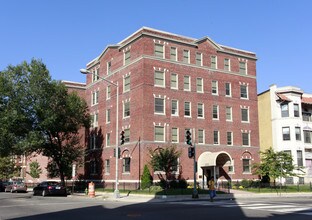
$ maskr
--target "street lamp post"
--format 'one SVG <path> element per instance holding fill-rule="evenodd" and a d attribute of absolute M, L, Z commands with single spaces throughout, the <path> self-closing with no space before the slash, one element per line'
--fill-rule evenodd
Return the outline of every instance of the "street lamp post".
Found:
<path fill-rule="evenodd" d="M 119 198 L 120 194 L 119 195 L 118 184 L 119 184 L 118 179 L 118 151 L 118 138 L 119 134 L 118 121 L 119 112 L 118 108 L 119 98 L 119 90 L 118 81 L 115 83 L 103 77 L 102 77 L 95 73 L 93 73 L 85 69 L 80 69 L 80 72 L 83 74 L 96 74 L 99 78 L 116 87 L 117 90 L 115 91 L 117 92 L 116 97 L 116 143 L 115 150 L 116 166 L 115 171 L 116 169 L 115 180 L 115 187 L 114 194 L 115 198 Z"/>

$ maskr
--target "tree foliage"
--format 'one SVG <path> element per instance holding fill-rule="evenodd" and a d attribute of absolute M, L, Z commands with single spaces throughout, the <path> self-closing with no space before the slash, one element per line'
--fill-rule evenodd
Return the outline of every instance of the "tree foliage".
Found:
<path fill-rule="evenodd" d="M 13 159 L 10 157 L 0 157 L 0 179 L 10 179 L 12 177 L 17 176 L 18 171 L 18 167 L 16 167 L 16 166 Z"/>
<path fill-rule="evenodd" d="M 80 144 L 80 136 L 78 132 L 81 127 L 89 128 L 90 120 L 86 102 L 75 93 L 69 93 L 64 84 L 59 81 L 52 80 L 46 67 L 40 60 L 33 59 L 30 63 L 23 62 L 21 65 L 14 66 L 10 66 L 0 74 L 0 123 L 3 125 L 0 129 L 0 156 L 19 154 L 28 154 L 36 152 L 48 157 L 55 165 L 56 169 L 54 175 L 60 177 L 62 183 L 65 183 L 65 174 L 73 162 L 80 161 L 82 154 L 82 146 Z"/>
<path fill-rule="evenodd" d="M 33 178 L 39 178 L 41 173 L 42 173 L 42 170 L 38 162 L 37 161 L 33 161 L 29 164 L 30 170 L 29 175 Z"/>
<path fill-rule="evenodd" d="M 263 152 L 260 152 L 261 162 L 253 165 L 253 170 L 254 174 L 260 175 L 262 177 L 269 176 L 274 182 L 274 186 L 277 178 L 283 177 L 283 178 L 291 176 L 298 176 L 298 173 L 295 172 L 295 170 L 299 171 L 303 174 L 302 167 L 294 166 L 293 161 L 293 160 L 291 155 L 283 151 L 275 152 L 272 148 L 272 147 Z"/>
<path fill-rule="evenodd" d="M 152 185 L 153 179 L 151 175 L 147 165 L 145 165 L 143 170 L 143 174 L 141 180 L 141 188 L 144 189 L 148 188 Z"/>

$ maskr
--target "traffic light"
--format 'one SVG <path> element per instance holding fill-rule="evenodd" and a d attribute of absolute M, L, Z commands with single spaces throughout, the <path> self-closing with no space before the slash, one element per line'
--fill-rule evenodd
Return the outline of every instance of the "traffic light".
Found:
<path fill-rule="evenodd" d="M 195 153 L 195 148 L 193 147 L 188 147 L 188 156 L 189 158 L 193 158 Z"/>
<path fill-rule="evenodd" d="M 122 131 L 121 130 L 120 137 L 120 141 L 121 139 L 120 145 L 123 145 L 125 142 L 125 138 L 124 133 L 126 132 Z"/>
<path fill-rule="evenodd" d="M 186 132 L 186 144 L 190 145 L 191 146 L 192 146 L 191 137 L 191 133 L 188 129 Z"/>

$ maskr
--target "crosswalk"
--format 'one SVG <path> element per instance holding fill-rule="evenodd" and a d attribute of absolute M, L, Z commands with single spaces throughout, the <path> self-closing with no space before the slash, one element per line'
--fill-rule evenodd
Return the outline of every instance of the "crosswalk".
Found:
<path fill-rule="evenodd" d="M 303 206 L 299 204 L 293 203 L 260 203 L 262 202 L 256 203 L 239 202 L 233 201 L 217 201 L 213 202 L 205 201 L 183 201 L 179 202 L 172 202 L 170 203 L 190 205 L 211 206 L 217 206 L 225 208 L 239 208 L 243 209 L 260 210 L 272 212 L 283 213 L 288 214 L 293 213 L 312 216 L 312 205 L 307 206 L 306 204 Z"/>

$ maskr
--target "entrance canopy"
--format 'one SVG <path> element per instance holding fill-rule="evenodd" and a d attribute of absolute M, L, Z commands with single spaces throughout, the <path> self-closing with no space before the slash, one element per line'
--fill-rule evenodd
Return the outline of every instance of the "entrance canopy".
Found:
<path fill-rule="evenodd" d="M 198 159 L 198 167 L 202 167 L 217 166 L 231 166 L 232 164 L 232 159 L 230 155 L 226 152 L 224 151 L 220 151 L 218 152 L 205 152 L 200 155 Z"/>

